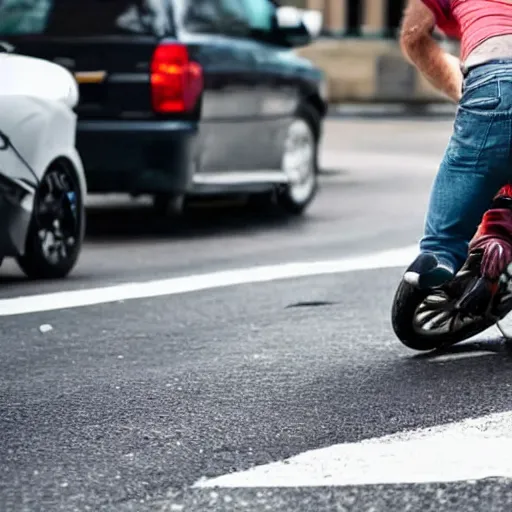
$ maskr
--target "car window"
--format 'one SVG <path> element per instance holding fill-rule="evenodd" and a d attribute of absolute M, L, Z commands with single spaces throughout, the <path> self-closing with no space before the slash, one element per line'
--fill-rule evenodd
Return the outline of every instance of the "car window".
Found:
<path fill-rule="evenodd" d="M 174 0 L 183 27 L 189 32 L 196 33 L 215 33 L 227 35 L 235 35 L 243 37 L 250 37 L 262 32 L 270 33 L 273 26 L 273 16 L 276 7 L 272 0 Z"/>
<path fill-rule="evenodd" d="M 127 34 L 135 34 L 154 35 L 160 37 L 174 33 L 171 23 L 170 0 L 0 0 L 0 35 L 7 36 L 38 35 L 61 36 L 89 36 Z"/>
<path fill-rule="evenodd" d="M 250 32 L 247 15 L 243 5 L 239 0 L 230 1 L 228 0 L 186 0 L 182 8 L 182 14 L 181 16 L 182 24 L 187 31 L 193 33 L 214 33 L 230 35 L 236 34 L 237 35 L 246 34 Z"/>
<path fill-rule="evenodd" d="M 223 0 L 229 3 L 236 3 L 243 6 L 245 11 L 250 28 L 257 31 L 270 32 L 273 27 L 273 15 L 275 14 L 276 6 L 269 0 Z"/>

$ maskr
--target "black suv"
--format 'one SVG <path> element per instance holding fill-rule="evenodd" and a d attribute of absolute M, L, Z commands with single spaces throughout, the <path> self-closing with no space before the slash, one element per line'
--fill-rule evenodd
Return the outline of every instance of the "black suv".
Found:
<path fill-rule="evenodd" d="M 326 106 L 323 74 L 307 60 L 296 55 L 291 48 L 308 44 L 311 38 L 303 23 L 285 28 L 279 21 L 278 8 L 273 0 L 86 0 L 6 0 L 0 4 L 0 38 L 13 46 L 15 52 L 51 60 L 73 71 L 80 86 L 80 103 L 78 107 L 77 147 L 83 160 L 90 193 L 121 192 L 153 195 L 158 209 L 180 204 L 185 196 L 236 193 L 270 195 L 291 213 L 301 213 L 314 196 L 317 188 L 317 153 Z"/>

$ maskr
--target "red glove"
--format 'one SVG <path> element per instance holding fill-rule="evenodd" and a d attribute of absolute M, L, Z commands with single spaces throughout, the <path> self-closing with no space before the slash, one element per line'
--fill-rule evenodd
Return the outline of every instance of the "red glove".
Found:
<path fill-rule="evenodd" d="M 470 243 L 469 248 L 470 252 L 478 249 L 483 250 L 483 254 L 481 266 L 481 274 L 486 277 L 492 280 L 497 280 L 505 270 L 508 264 L 512 263 L 512 209 L 491 207 L 484 215 L 476 233 Z M 512 198 L 512 185 L 503 186 L 495 197 Z"/>

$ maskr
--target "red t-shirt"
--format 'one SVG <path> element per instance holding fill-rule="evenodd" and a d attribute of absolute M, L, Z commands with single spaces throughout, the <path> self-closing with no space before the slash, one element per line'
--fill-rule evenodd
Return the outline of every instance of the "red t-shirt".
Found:
<path fill-rule="evenodd" d="M 421 0 L 433 13 L 435 17 L 437 28 L 449 37 L 461 40 L 461 60 L 464 61 L 471 52 L 484 41 L 492 37 L 512 34 L 512 2 L 508 0 Z"/>
<path fill-rule="evenodd" d="M 448 37 L 458 39 L 461 37 L 459 25 L 452 15 L 451 8 L 451 4 L 450 0 L 422 0 L 425 5 L 432 11 L 435 17 L 437 27 Z"/>

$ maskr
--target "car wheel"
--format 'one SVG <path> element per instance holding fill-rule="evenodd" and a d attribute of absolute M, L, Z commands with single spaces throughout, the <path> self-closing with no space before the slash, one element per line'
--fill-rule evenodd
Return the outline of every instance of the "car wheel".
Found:
<path fill-rule="evenodd" d="M 54 279 L 66 277 L 74 267 L 78 259 L 80 253 L 85 231 L 85 213 L 84 200 L 75 170 L 68 162 L 62 160 L 55 163 L 47 170 L 40 183 L 35 197 L 31 221 L 27 236 L 25 247 L 25 253 L 17 258 L 19 266 L 30 279 Z"/>
<path fill-rule="evenodd" d="M 302 214 L 315 196 L 318 188 L 318 139 L 315 129 L 319 122 L 314 112 L 304 108 L 298 113 L 289 126 L 282 157 L 282 170 L 287 176 L 289 181 L 287 185 L 279 189 L 276 196 L 278 205 L 289 213 L 297 215 Z"/>

